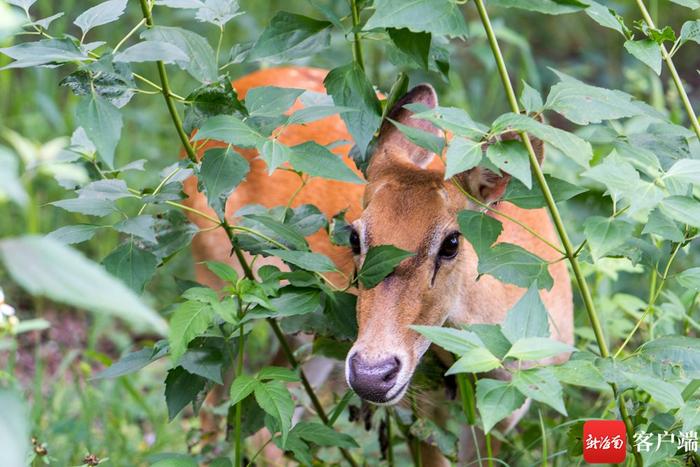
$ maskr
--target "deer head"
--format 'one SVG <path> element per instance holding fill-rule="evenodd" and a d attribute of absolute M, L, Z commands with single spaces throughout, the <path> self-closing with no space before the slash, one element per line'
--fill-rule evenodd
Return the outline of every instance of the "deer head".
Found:
<path fill-rule="evenodd" d="M 467 199 L 451 180 L 444 180 L 444 171 L 428 168 L 435 155 L 411 142 L 388 120 L 381 128 L 378 142 L 369 167 L 362 216 L 353 223 L 350 241 L 358 269 L 370 247 L 387 244 L 415 253 L 397 266 L 393 272 L 373 289 L 359 289 L 357 306 L 358 336 L 346 359 L 346 378 L 348 383 L 363 399 L 379 404 L 395 404 L 405 393 L 419 360 L 429 347 L 429 341 L 411 329 L 411 325 L 441 325 L 451 318 L 464 323 L 463 315 L 475 305 L 469 303 L 469 290 L 475 286 L 477 258 L 472 248 L 462 239 L 457 222 L 457 212 L 470 207 Z M 456 181 L 474 196 L 488 203 L 498 200 L 503 194 L 510 179 L 508 174 L 500 174 L 478 167 L 456 176 Z M 409 91 L 389 113 L 389 119 L 442 136 L 441 131 L 427 121 L 411 118 L 412 112 L 402 106 L 411 103 L 420 103 L 432 108 L 438 104 L 434 88 L 423 83 Z M 534 145 L 541 158 L 542 144 L 538 140 Z"/>

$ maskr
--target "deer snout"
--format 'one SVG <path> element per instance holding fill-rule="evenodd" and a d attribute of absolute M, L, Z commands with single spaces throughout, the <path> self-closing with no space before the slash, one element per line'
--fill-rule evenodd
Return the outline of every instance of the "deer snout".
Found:
<path fill-rule="evenodd" d="M 394 389 L 402 366 L 401 361 L 398 357 L 392 356 L 381 361 L 375 362 L 366 360 L 358 353 L 356 353 L 348 359 L 348 369 L 347 376 L 349 384 L 356 393 L 362 398 L 368 401 L 376 403 L 386 403 L 391 399 L 388 394 L 396 395 Z"/>

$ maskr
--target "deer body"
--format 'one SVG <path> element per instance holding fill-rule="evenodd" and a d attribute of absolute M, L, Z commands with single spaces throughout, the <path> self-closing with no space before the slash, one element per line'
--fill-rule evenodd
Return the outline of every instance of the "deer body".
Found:
<path fill-rule="evenodd" d="M 410 143 L 391 125 L 385 123 L 368 172 L 368 184 L 357 185 L 313 177 L 295 199 L 293 206 L 312 203 L 329 217 L 345 209 L 354 230 L 354 250 L 333 246 L 325 232 L 319 232 L 308 238 L 312 250 L 328 255 L 347 276 L 360 266 L 369 246 L 388 244 L 416 253 L 414 257 L 404 260 L 393 273 L 372 290 L 358 290 L 357 312 L 359 335 L 346 360 L 346 380 L 360 396 L 375 403 L 392 404 L 402 399 L 417 364 L 429 345 L 428 341 L 410 329 L 408 325 L 499 323 L 526 290 L 485 275 L 477 280 L 477 256 L 469 243 L 458 236 L 457 213 L 465 209 L 477 209 L 451 181 L 444 180 L 444 167 L 439 159 Z M 256 157 L 255 151 L 240 151 L 251 163 L 251 172 L 230 198 L 226 210 L 228 220 L 244 205 L 255 203 L 269 207 L 285 205 L 301 182 L 293 173 L 278 170 L 268 177 L 264 162 Z M 548 266 L 555 284 L 550 291 L 542 291 L 541 296 L 549 313 L 553 337 L 570 344 L 573 340 L 572 298 L 568 273 L 564 261 Z M 324 93 L 325 70 L 305 68 L 279 68 L 257 71 L 233 83 L 242 98 L 250 88 L 261 86 L 293 87 Z M 316 122 L 288 127 L 279 138 L 282 143 L 293 145 L 312 140 L 324 145 L 339 140 L 352 140 L 341 119 L 336 115 Z M 196 235 L 193 244 L 195 261 L 214 260 L 236 264 L 227 238 L 221 228 Z M 517 244 L 547 261 L 556 260 L 559 254 L 520 226 L 504 218 L 495 217 L 504 225 L 498 241 Z M 552 243 L 559 243 L 545 209 L 526 210 L 502 201 L 497 209 L 531 228 Z M 495 180 L 477 169 L 457 176 L 457 182 L 487 203 L 494 201 L 504 192 L 507 179 Z M 435 107 L 436 99 L 431 87 L 419 86 L 409 93 L 392 112 L 392 119 L 424 129 L 425 121 L 410 119 L 402 104 L 418 102 Z M 196 180 L 190 178 L 185 185 L 191 207 L 214 215 L 202 194 L 197 191 Z M 218 280 L 201 265 L 197 265 L 197 280 L 216 287 Z M 348 156 L 349 144 L 333 150 L 355 171 L 355 166 Z M 191 215 L 191 220 L 203 228 L 212 226 L 208 221 Z M 454 257 L 446 257 L 445 248 L 451 253 L 456 244 L 457 252 Z"/>

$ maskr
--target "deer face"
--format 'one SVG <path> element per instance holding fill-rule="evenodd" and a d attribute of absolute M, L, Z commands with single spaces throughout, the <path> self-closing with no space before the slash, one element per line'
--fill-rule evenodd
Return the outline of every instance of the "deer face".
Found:
<path fill-rule="evenodd" d="M 429 347 L 429 341 L 411 329 L 411 325 L 441 326 L 451 315 L 463 315 L 468 306 L 467 299 L 471 287 L 475 284 L 477 257 L 458 232 L 457 213 L 469 206 L 465 197 L 451 180 L 445 182 L 443 171 L 427 168 L 435 155 L 409 141 L 388 121 L 382 127 L 379 140 L 369 168 L 362 215 L 353 225 L 350 240 L 358 270 L 370 247 L 388 244 L 415 253 L 397 266 L 393 272 L 373 289 L 359 288 L 357 305 L 358 337 L 346 360 L 346 378 L 348 383 L 363 399 L 379 404 L 393 404 L 403 398 L 419 360 Z M 503 194 L 510 178 L 508 174 L 496 174 L 479 166 L 456 176 L 456 182 L 484 202 L 493 202 Z M 402 107 L 409 103 L 420 103 L 432 108 L 438 104 L 435 92 L 429 85 L 419 85 L 400 100 L 389 114 L 391 120 L 442 136 L 441 132 L 427 121 L 411 118 L 412 112 Z M 531 140 L 540 158 L 542 153 L 542 141 Z M 503 139 L 514 139 L 515 134 L 504 135 Z"/>

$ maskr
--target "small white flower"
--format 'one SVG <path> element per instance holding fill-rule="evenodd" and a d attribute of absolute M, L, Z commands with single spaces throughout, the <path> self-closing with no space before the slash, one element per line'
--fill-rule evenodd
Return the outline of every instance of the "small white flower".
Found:
<path fill-rule="evenodd" d="M 0 315 L 3 315 L 8 317 L 16 315 L 15 314 L 15 308 L 11 306 L 4 303 L 0 303 Z"/>

